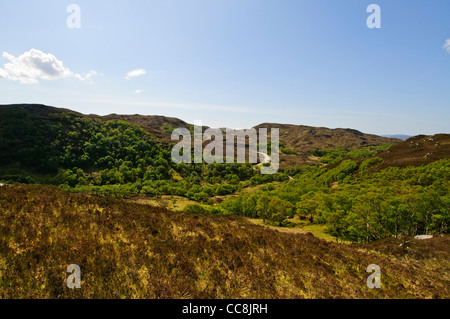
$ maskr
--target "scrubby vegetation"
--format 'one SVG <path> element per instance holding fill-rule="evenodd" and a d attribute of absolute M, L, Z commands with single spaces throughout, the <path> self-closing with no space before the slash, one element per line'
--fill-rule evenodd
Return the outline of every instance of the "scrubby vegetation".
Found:
<path fill-rule="evenodd" d="M 407 255 L 394 249 L 398 244 L 371 247 L 340 245 L 318 239 L 311 235 L 297 235 L 281 233 L 248 223 L 243 217 L 208 214 L 176 213 L 157 207 L 130 203 L 122 200 L 68 193 L 56 187 L 33 185 L 12 185 L 0 187 L 0 298 L 449 298 L 449 263 L 448 236 L 434 238 L 430 241 L 410 243 Z M 382 268 L 382 289 L 370 289 L 366 287 L 367 266 L 374 263 Z M 66 267 L 75 263 L 81 267 L 81 288 L 72 290 L 66 287 Z M 433 245 L 433 250 L 427 249 L 427 245 Z"/>
<path fill-rule="evenodd" d="M 375 157 L 360 162 L 345 160 L 333 168 L 305 167 L 288 171 L 296 178 L 281 184 L 261 187 L 258 191 L 231 198 L 221 204 L 220 211 L 253 218 L 263 218 L 282 225 L 286 219 L 296 216 L 311 223 L 326 224 L 329 234 L 341 239 L 357 242 L 367 242 L 393 236 L 412 236 L 418 234 L 429 234 L 448 233 L 450 224 L 450 160 L 446 159 L 424 166 L 400 168 L 392 168 L 369 172 L 371 167 L 381 161 Z"/>
<path fill-rule="evenodd" d="M 341 148 L 318 150 L 312 150 L 311 154 L 320 158 L 319 162 L 327 164 L 334 164 L 339 162 L 345 159 L 363 159 L 373 157 L 379 154 L 388 150 L 393 144 L 382 144 L 375 146 L 368 146 L 360 148 L 354 149 L 347 149 L 340 147 Z"/>

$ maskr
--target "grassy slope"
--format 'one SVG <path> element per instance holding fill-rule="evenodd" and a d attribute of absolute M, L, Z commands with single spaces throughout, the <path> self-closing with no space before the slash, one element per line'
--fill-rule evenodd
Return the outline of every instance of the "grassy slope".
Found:
<path fill-rule="evenodd" d="M 312 233 L 316 237 L 328 241 L 337 241 L 336 237 L 334 237 L 326 233 L 326 224 L 312 224 L 307 221 L 302 221 L 302 223 L 294 223 L 294 227 L 282 227 L 271 225 L 267 223 L 264 223 L 263 219 L 251 218 L 246 218 L 251 222 L 255 224 L 282 232 L 298 234 L 303 234 Z M 291 221 L 293 220 L 288 220 Z"/>
<path fill-rule="evenodd" d="M 449 298 L 449 236 L 411 244 L 407 256 L 395 249 L 397 243 L 379 245 L 340 245 L 322 240 L 311 235 L 282 233 L 261 227 L 236 216 L 198 215 L 171 212 L 161 208 L 118 200 L 67 193 L 55 187 L 24 185 L 0 187 L 0 298 L 7 298 L 123 298 L 356 298 Z M 66 267 L 73 263 L 81 266 L 82 288 L 74 291 L 66 287 Z M 374 263 L 382 268 L 382 289 L 366 288 L 367 266 Z M 434 245 L 432 251 L 426 245 Z"/>

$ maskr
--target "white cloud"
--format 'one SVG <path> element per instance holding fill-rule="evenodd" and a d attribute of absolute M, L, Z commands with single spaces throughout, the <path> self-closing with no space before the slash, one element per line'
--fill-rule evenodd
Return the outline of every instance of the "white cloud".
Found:
<path fill-rule="evenodd" d="M 135 69 L 137 70 L 133 70 L 127 73 L 125 79 L 129 80 L 130 79 L 134 77 L 135 77 L 139 76 L 144 75 L 146 74 L 146 70 L 144 69 Z"/>
<path fill-rule="evenodd" d="M 142 90 L 138 89 L 134 91 L 136 94 L 139 94 L 143 92 Z"/>
<path fill-rule="evenodd" d="M 86 74 L 82 75 L 76 74 L 73 75 L 80 80 L 84 81 L 88 81 L 92 80 L 93 77 L 97 75 L 97 72 L 95 71 L 91 71 Z M 102 74 L 101 74 L 99 75 L 104 75 Z"/>
<path fill-rule="evenodd" d="M 446 40 L 442 48 L 444 48 L 450 55 L 450 38 L 446 39 Z"/>
<path fill-rule="evenodd" d="M 4 51 L 2 56 L 10 62 L 5 64 L 3 69 L 0 67 L 0 78 L 18 81 L 23 84 L 39 83 L 38 79 L 52 80 L 70 77 L 74 77 L 82 81 L 91 80 L 96 73 L 94 70 L 84 75 L 76 74 L 64 66 L 62 61 L 58 60 L 55 56 L 49 53 L 45 53 L 34 48 L 17 57 L 14 56 Z"/>

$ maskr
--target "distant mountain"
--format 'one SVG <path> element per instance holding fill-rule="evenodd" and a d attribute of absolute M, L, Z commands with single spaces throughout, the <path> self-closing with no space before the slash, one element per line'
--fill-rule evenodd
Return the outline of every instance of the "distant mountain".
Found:
<path fill-rule="evenodd" d="M 384 137 L 371 134 L 366 134 L 353 129 L 342 129 L 344 128 L 333 129 L 322 127 L 313 127 L 301 125 L 270 123 L 263 123 L 254 127 L 257 129 L 262 128 L 267 128 L 270 135 L 270 128 L 279 128 L 280 132 L 281 151 L 280 160 L 280 168 L 284 168 L 292 166 L 308 165 L 318 163 L 319 159 L 311 155 L 311 150 L 339 148 L 338 147 L 355 149 L 367 146 L 373 146 L 383 144 L 392 144 L 401 142 L 401 139 Z M 193 125 L 177 118 L 154 115 L 126 115 L 112 114 L 104 116 L 95 115 L 95 114 L 86 115 L 66 109 L 36 104 L 19 104 L 15 105 L 0 105 L 0 117 L 3 111 L 14 109 L 19 109 L 33 114 L 42 120 L 49 118 L 49 114 L 56 113 L 70 113 L 80 117 L 84 117 L 92 119 L 99 119 L 105 122 L 113 120 L 121 120 L 142 127 L 156 141 L 165 144 L 175 143 L 171 139 L 171 132 L 176 128 L 191 128 Z M 205 125 L 203 129 L 208 128 Z"/>
<path fill-rule="evenodd" d="M 318 149 L 329 149 L 338 147 L 355 149 L 367 146 L 373 146 L 377 145 L 399 143 L 402 139 L 383 137 L 371 134 L 367 134 L 351 129 L 331 129 L 323 127 L 313 127 L 301 125 L 296 125 L 272 123 L 262 123 L 253 128 L 267 128 L 270 136 L 270 128 L 280 128 L 280 141 L 282 144 L 282 152 L 280 156 L 280 168 L 285 168 L 290 166 L 314 164 L 318 162 L 318 158 L 311 155 L 310 151 Z M 191 128 L 193 125 L 177 118 L 152 115 L 122 115 L 112 114 L 107 116 L 89 115 L 89 117 L 95 118 L 99 118 L 105 121 L 112 120 L 123 120 L 140 126 L 150 133 L 155 140 L 165 143 L 173 143 L 171 140 L 171 133 L 174 128 Z M 224 155 L 225 153 L 225 132 L 224 135 Z M 203 126 L 204 131 L 209 126 Z M 224 133 L 226 128 L 220 128 Z M 237 147 L 241 147 L 245 145 L 237 145 Z"/>
<path fill-rule="evenodd" d="M 413 136 L 401 134 L 397 134 L 395 135 L 380 135 L 383 137 L 399 139 L 404 141 Z"/>

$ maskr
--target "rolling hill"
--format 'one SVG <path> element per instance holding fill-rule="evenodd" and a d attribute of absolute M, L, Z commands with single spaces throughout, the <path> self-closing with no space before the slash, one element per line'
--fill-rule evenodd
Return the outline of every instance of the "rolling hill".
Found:
<path fill-rule="evenodd" d="M 400 140 L 362 133 L 356 130 L 348 129 L 332 129 L 321 127 L 314 127 L 299 125 L 268 123 L 264 123 L 253 127 L 257 129 L 262 128 L 267 128 L 270 134 L 270 128 L 280 128 L 280 141 L 283 145 L 286 153 L 280 155 L 281 168 L 301 165 L 316 164 L 318 159 L 311 155 L 310 151 L 320 149 L 328 149 L 340 147 L 347 148 L 359 148 L 365 146 L 378 145 L 388 143 L 398 143 Z M 84 115 L 70 110 L 42 105 L 28 104 L 18 104 L 16 105 L 0 105 L 0 116 L 5 112 L 13 110 L 21 110 L 34 115 L 34 120 L 44 121 L 49 119 L 49 114 L 58 114 L 69 113 L 81 117 L 96 119 L 106 122 L 113 120 L 119 120 L 137 125 L 145 130 L 156 142 L 160 142 L 164 144 L 174 144 L 171 140 L 171 133 L 174 128 L 191 128 L 193 125 L 179 119 L 170 117 L 151 115 L 123 115 L 113 114 L 102 116 L 92 114 L 88 115 Z M 204 126 L 203 130 L 209 127 Z"/>
<path fill-rule="evenodd" d="M 148 116 L 135 114 L 136 115 L 124 115 L 112 114 L 104 116 L 100 116 L 91 114 L 87 116 L 92 118 L 96 118 L 100 119 L 104 121 L 116 120 L 120 120 L 128 122 L 134 124 L 138 125 L 143 128 L 146 132 L 150 133 L 152 137 L 157 141 L 165 143 L 171 143 L 171 133 L 173 129 L 178 128 L 188 128 L 193 125 L 191 125 L 177 118 L 163 116 L 153 115 Z"/>
<path fill-rule="evenodd" d="M 379 155 L 384 161 L 378 165 L 382 168 L 391 166 L 400 167 L 425 165 L 444 158 L 450 158 L 450 134 L 436 134 L 431 136 L 421 135 L 415 136 L 393 146 L 390 149 Z"/>
<path fill-rule="evenodd" d="M 449 298 L 448 171 L 449 135 L 417 136 L 403 142 L 347 129 L 333 129 L 284 124 L 264 123 L 255 128 L 279 127 L 283 153 L 281 159 L 286 171 L 263 176 L 250 164 L 173 165 L 170 158 L 170 131 L 177 127 L 191 128 L 190 124 L 178 119 L 159 116 L 124 115 L 86 115 L 53 106 L 23 105 L 0 105 L 0 297 L 5 298 Z M 301 225 L 327 227 L 328 236 L 355 242 L 351 244 L 340 244 L 319 239 L 311 234 L 280 232 L 251 223 L 245 217 L 266 219 L 281 226 L 294 216 Z M 173 202 L 182 197 L 199 202 L 176 213 L 164 208 L 111 197 L 158 197 L 162 194 Z M 65 288 L 66 266 L 77 263 L 82 269 L 82 289 L 73 291 Z M 348 149 L 356 149 L 395 142 L 385 153 L 347 159 Z M 366 286 L 367 266 L 378 264 L 382 270 L 382 289 L 370 289 Z M 322 153 L 312 150 L 343 150 L 344 157 L 328 165 L 307 165 L 318 163 Z M 411 236 L 430 229 L 435 237 L 425 241 L 417 241 Z M 214 204 L 213 196 L 229 197 L 220 204 Z"/>
<path fill-rule="evenodd" d="M 258 133 L 258 128 L 267 128 L 270 137 L 270 128 L 280 128 L 280 140 L 286 153 L 280 153 L 280 168 L 283 169 L 288 167 L 314 164 L 318 163 L 318 159 L 310 154 L 311 150 L 339 148 L 337 147 L 356 149 L 367 146 L 373 146 L 383 144 L 391 144 L 398 143 L 402 140 L 394 137 L 384 137 L 371 134 L 367 134 L 351 129 L 331 129 L 323 127 L 313 127 L 301 125 L 282 124 L 274 123 L 264 123 L 254 126 Z M 175 128 L 190 128 L 194 126 L 179 119 L 170 117 L 151 115 L 122 115 L 113 114 L 105 116 L 89 115 L 94 118 L 99 118 L 105 121 L 112 120 L 123 120 L 140 126 L 148 132 L 158 141 L 171 144 L 171 131 Z M 220 128 L 223 134 L 224 155 L 225 153 L 225 132 L 226 128 Z M 246 156 L 248 156 L 248 144 L 243 145 L 238 145 L 235 147 L 246 147 Z M 210 127 L 208 126 L 203 126 L 203 131 Z"/>
<path fill-rule="evenodd" d="M 317 157 L 311 155 L 311 150 L 322 150 L 338 148 L 343 148 L 356 149 L 367 146 L 372 146 L 384 144 L 392 144 L 400 142 L 400 140 L 378 136 L 371 134 L 365 134 L 359 131 L 351 129 L 342 129 L 344 128 L 333 129 L 321 127 L 314 127 L 299 125 L 268 123 L 263 123 L 254 128 L 279 128 L 280 132 L 280 140 L 284 145 L 286 149 L 294 151 L 292 155 L 288 154 L 280 154 L 280 167 L 283 168 L 315 164 L 319 162 Z"/>
<path fill-rule="evenodd" d="M 140 158 L 147 157 L 146 164 L 154 164 L 139 141 L 143 136 L 148 142 L 147 149 L 160 154 L 168 171 L 172 168 L 170 164 L 170 147 L 176 142 L 171 140 L 171 133 L 173 129 L 180 127 L 192 129 L 192 125 L 180 119 L 161 116 L 123 115 L 112 114 L 104 116 L 92 115 L 85 115 L 66 109 L 34 104 L 18 104 L 16 105 L 0 105 L 0 133 L 1 137 L 0 148 L 0 162 L 3 166 L 0 171 L 3 180 L 16 176 L 25 169 L 25 175 L 30 173 L 29 168 L 33 171 L 55 172 L 59 168 L 70 168 L 75 167 L 94 172 L 109 165 L 110 169 L 121 164 L 117 160 L 126 161 L 134 157 L 133 167 L 137 167 Z M 437 160 L 450 157 L 450 147 L 449 134 L 438 134 L 434 136 L 419 135 L 404 141 L 364 133 L 350 129 L 334 129 L 287 124 L 263 123 L 254 128 L 267 128 L 270 135 L 270 128 L 279 128 L 281 149 L 280 166 L 281 170 L 299 166 L 319 164 L 320 158 L 314 155 L 316 150 L 332 150 L 336 149 L 355 150 L 370 146 L 396 144 L 379 156 L 384 160 L 376 166 L 382 168 L 393 166 L 424 165 Z M 122 149 L 130 142 L 136 144 L 136 149 L 125 154 Z M 136 135 L 127 137 L 127 142 L 118 140 L 123 138 L 132 131 Z M 106 157 L 108 155 L 121 154 L 118 158 Z M 106 140 L 99 141 L 112 133 Z M 28 178 L 20 178 L 24 181 Z"/>

